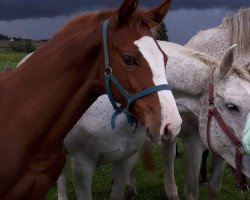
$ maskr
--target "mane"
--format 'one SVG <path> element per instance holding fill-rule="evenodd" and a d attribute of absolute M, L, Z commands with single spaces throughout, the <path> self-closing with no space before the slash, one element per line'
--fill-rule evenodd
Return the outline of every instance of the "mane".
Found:
<path fill-rule="evenodd" d="M 52 40 L 57 40 L 68 35 L 72 35 L 72 34 L 85 29 L 101 23 L 107 19 L 111 17 L 114 17 L 118 19 L 119 10 L 117 9 L 110 9 L 108 10 L 85 13 L 81 15 L 74 18 L 69 22 L 59 31 L 53 36 Z M 130 28 L 135 28 L 140 26 L 141 25 L 146 25 L 150 27 L 148 28 L 153 28 L 158 26 L 160 25 L 156 23 L 151 20 L 150 20 L 149 16 L 147 16 L 143 10 L 138 9 L 130 18 L 128 23 L 129 23 Z"/>
<path fill-rule="evenodd" d="M 186 50 L 181 50 L 185 53 L 190 56 L 195 58 L 199 60 L 206 65 L 212 68 L 212 71 L 214 71 L 216 67 L 218 67 L 219 66 L 221 62 L 216 59 L 212 57 L 207 54 L 190 49 L 186 48 L 184 49 Z M 242 78 L 242 79 L 250 82 L 250 76 L 249 72 L 246 67 L 243 66 L 238 64 L 234 64 L 231 70 L 231 73 L 233 73 Z"/>
<path fill-rule="evenodd" d="M 237 44 L 239 48 L 239 51 L 244 52 L 246 53 L 250 51 L 250 8 L 245 8 L 247 9 L 243 9 L 239 10 L 239 12 L 231 16 L 226 17 L 223 19 L 223 23 L 217 28 L 225 28 L 225 27 L 229 29 L 230 39 L 230 43 L 233 44 Z"/>

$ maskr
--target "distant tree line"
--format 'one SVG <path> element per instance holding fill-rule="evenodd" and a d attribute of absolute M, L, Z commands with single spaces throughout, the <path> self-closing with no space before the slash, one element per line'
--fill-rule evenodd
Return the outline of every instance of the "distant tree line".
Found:
<path fill-rule="evenodd" d="M 29 53 L 35 51 L 36 48 L 35 47 L 32 43 L 31 40 L 27 40 L 26 42 L 14 41 L 10 42 L 9 45 L 10 49 L 13 51 L 20 52 L 24 52 Z"/>
<path fill-rule="evenodd" d="M 8 40 L 8 41 L 12 39 L 14 40 L 12 41 L 23 42 L 28 42 L 31 40 L 29 39 L 24 39 L 20 37 L 9 37 L 5 35 L 1 34 L 0 35 L 0 40 L 6 40 L 4 41 Z M 40 40 L 43 41 L 48 41 L 46 40 Z"/>
<path fill-rule="evenodd" d="M 155 33 L 155 39 L 158 40 L 169 41 L 168 32 L 168 31 L 164 22 L 162 23 L 161 24 L 156 30 Z"/>
<path fill-rule="evenodd" d="M 0 34 L 0 40 L 9 40 L 9 37 L 4 35 Z"/>
<path fill-rule="evenodd" d="M 1 34 L 0 35 L 0 40 L 2 40 L 9 41 L 8 45 L 9 47 L 12 51 L 21 52 L 25 52 L 27 53 L 32 52 L 36 49 L 31 40 L 29 39 L 24 39 L 20 37 L 16 38 L 18 37 L 9 38 L 8 36 Z"/>

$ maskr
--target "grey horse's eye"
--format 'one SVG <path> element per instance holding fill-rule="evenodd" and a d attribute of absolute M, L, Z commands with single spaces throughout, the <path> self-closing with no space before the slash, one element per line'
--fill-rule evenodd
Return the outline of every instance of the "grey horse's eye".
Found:
<path fill-rule="evenodd" d="M 239 108 L 235 105 L 231 103 L 229 103 L 225 104 L 225 105 L 229 111 L 239 112 Z"/>
<path fill-rule="evenodd" d="M 124 57 L 123 55 L 123 59 L 122 57 L 124 63 L 127 65 L 132 65 L 136 64 L 136 62 L 134 58 L 130 56 L 126 55 Z"/>

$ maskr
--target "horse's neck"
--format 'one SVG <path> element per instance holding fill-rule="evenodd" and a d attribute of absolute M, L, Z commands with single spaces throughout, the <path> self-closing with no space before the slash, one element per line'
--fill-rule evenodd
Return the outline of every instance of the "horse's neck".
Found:
<path fill-rule="evenodd" d="M 193 49 L 197 51 L 206 53 L 215 58 L 219 60 L 221 60 L 226 51 L 229 46 L 230 48 L 230 44 L 229 37 L 230 39 L 229 33 L 227 28 L 212 28 L 214 29 L 209 29 L 205 31 L 200 32 L 192 38 L 190 40 L 185 46 L 189 48 Z"/>
<path fill-rule="evenodd" d="M 80 36 L 73 36 L 70 38 L 63 38 L 57 44 L 52 40 L 45 45 L 35 53 L 19 68 L 10 75 L 5 87 L 6 91 L 4 98 L 9 99 L 9 102 L 1 101 L 0 108 L 3 108 L 0 117 L 1 121 L 6 119 L 5 129 L 7 134 L 16 130 L 23 130 L 23 137 L 29 133 L 34 135 L 32 143 L 38 143 L 37 138 L 45 137 L 52 143 L 58 141 L 59 137 L 61 142 L 64 137 L 86 110 L 104 90 L 103 85 L 103 78 L 101 75 L 101 58 L 97 59 L 98 55 L 102 55 L 101 50 L 101 32 L 93 29 L 80 38 L 76 38 Z M 32 126 L 27 125 L 27 121 L 33 122 Z M 11 123 L 16 123 L 16 128 L 12 127 Z M 14 118 L 15 122 L 13 122 L 13 116 L 19 116 L 20 118 Z M 10 96 L 14 97 L 18 96 L 18 101 L 16 104 L 16 99 Z"/>
<path fill-rule="evenodd" d="M 163 46 L 162 47 L 168 56 L 168 62 L 166 70 L 167 79 L 173 90 L 174 95 L 180 112 L 191 112 L 198 117 L 200 110 L 200 99 L 204 93 L 207 89 L 208 82 L 210 75 L 211 67 L 208 66 L 203 62 L 195 56 L 190 55 L 184 52 L 186 48 L 179 45 L 172 43 L 168 43 L 162 42 Z"/>
<path fill-rule="evenodd" d="M 229 27 L 224 27 L 222 28 L 215 28 L 200 32 L 192 38 L 189 41 L 185 46 L 189 48 L 193 49 L 197 51 L 206 53 L 215 58 L 219 60 L 221 60 L 225 54 L 227 49 L 232 45 L 230 41 Z M 250 60 L 249 56 L 249 52 L 244 52 L 243 50 L 239 49 L 236 51 L 235 58 L 235 62 L 239 64 L 244 64 Z"/>

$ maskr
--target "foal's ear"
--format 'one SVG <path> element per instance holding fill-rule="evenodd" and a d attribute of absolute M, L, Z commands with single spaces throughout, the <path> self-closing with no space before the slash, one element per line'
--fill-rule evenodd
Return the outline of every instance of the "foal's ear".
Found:
<path fill-rule="evenodd" d="M 235 49 L 237 46 L 237 44 L 235 44 L 233 45 L 227 49 L 227 50 L 223 58 L 220 66 L 216 71 L 217 71 L 217 76 L 218 74 L 219 78 L 221 78 L 225 77 L 229 72 L 233 65 L 234 61 L 234 53 Z"/>
<path fill-rule="evenodd" d="M 164 0 L 164 1 L 161 5 L 146 12 L 145 11 L 145 15 L 147 15 L 149 19 L 150 19 L 158 24 L 160 24 L 163 20 L 167 13 L 169 9 L 171 4 L 171 0 Z"/>
<path fill-rule="evenodd" d="M 124 0 L 123 4 L 122 4 L 118 10 L 118 22 L 119 24 L 127 22 L 132 14 L 134 13 L 138 6 L 138 1 L 140 0 Z"/>

